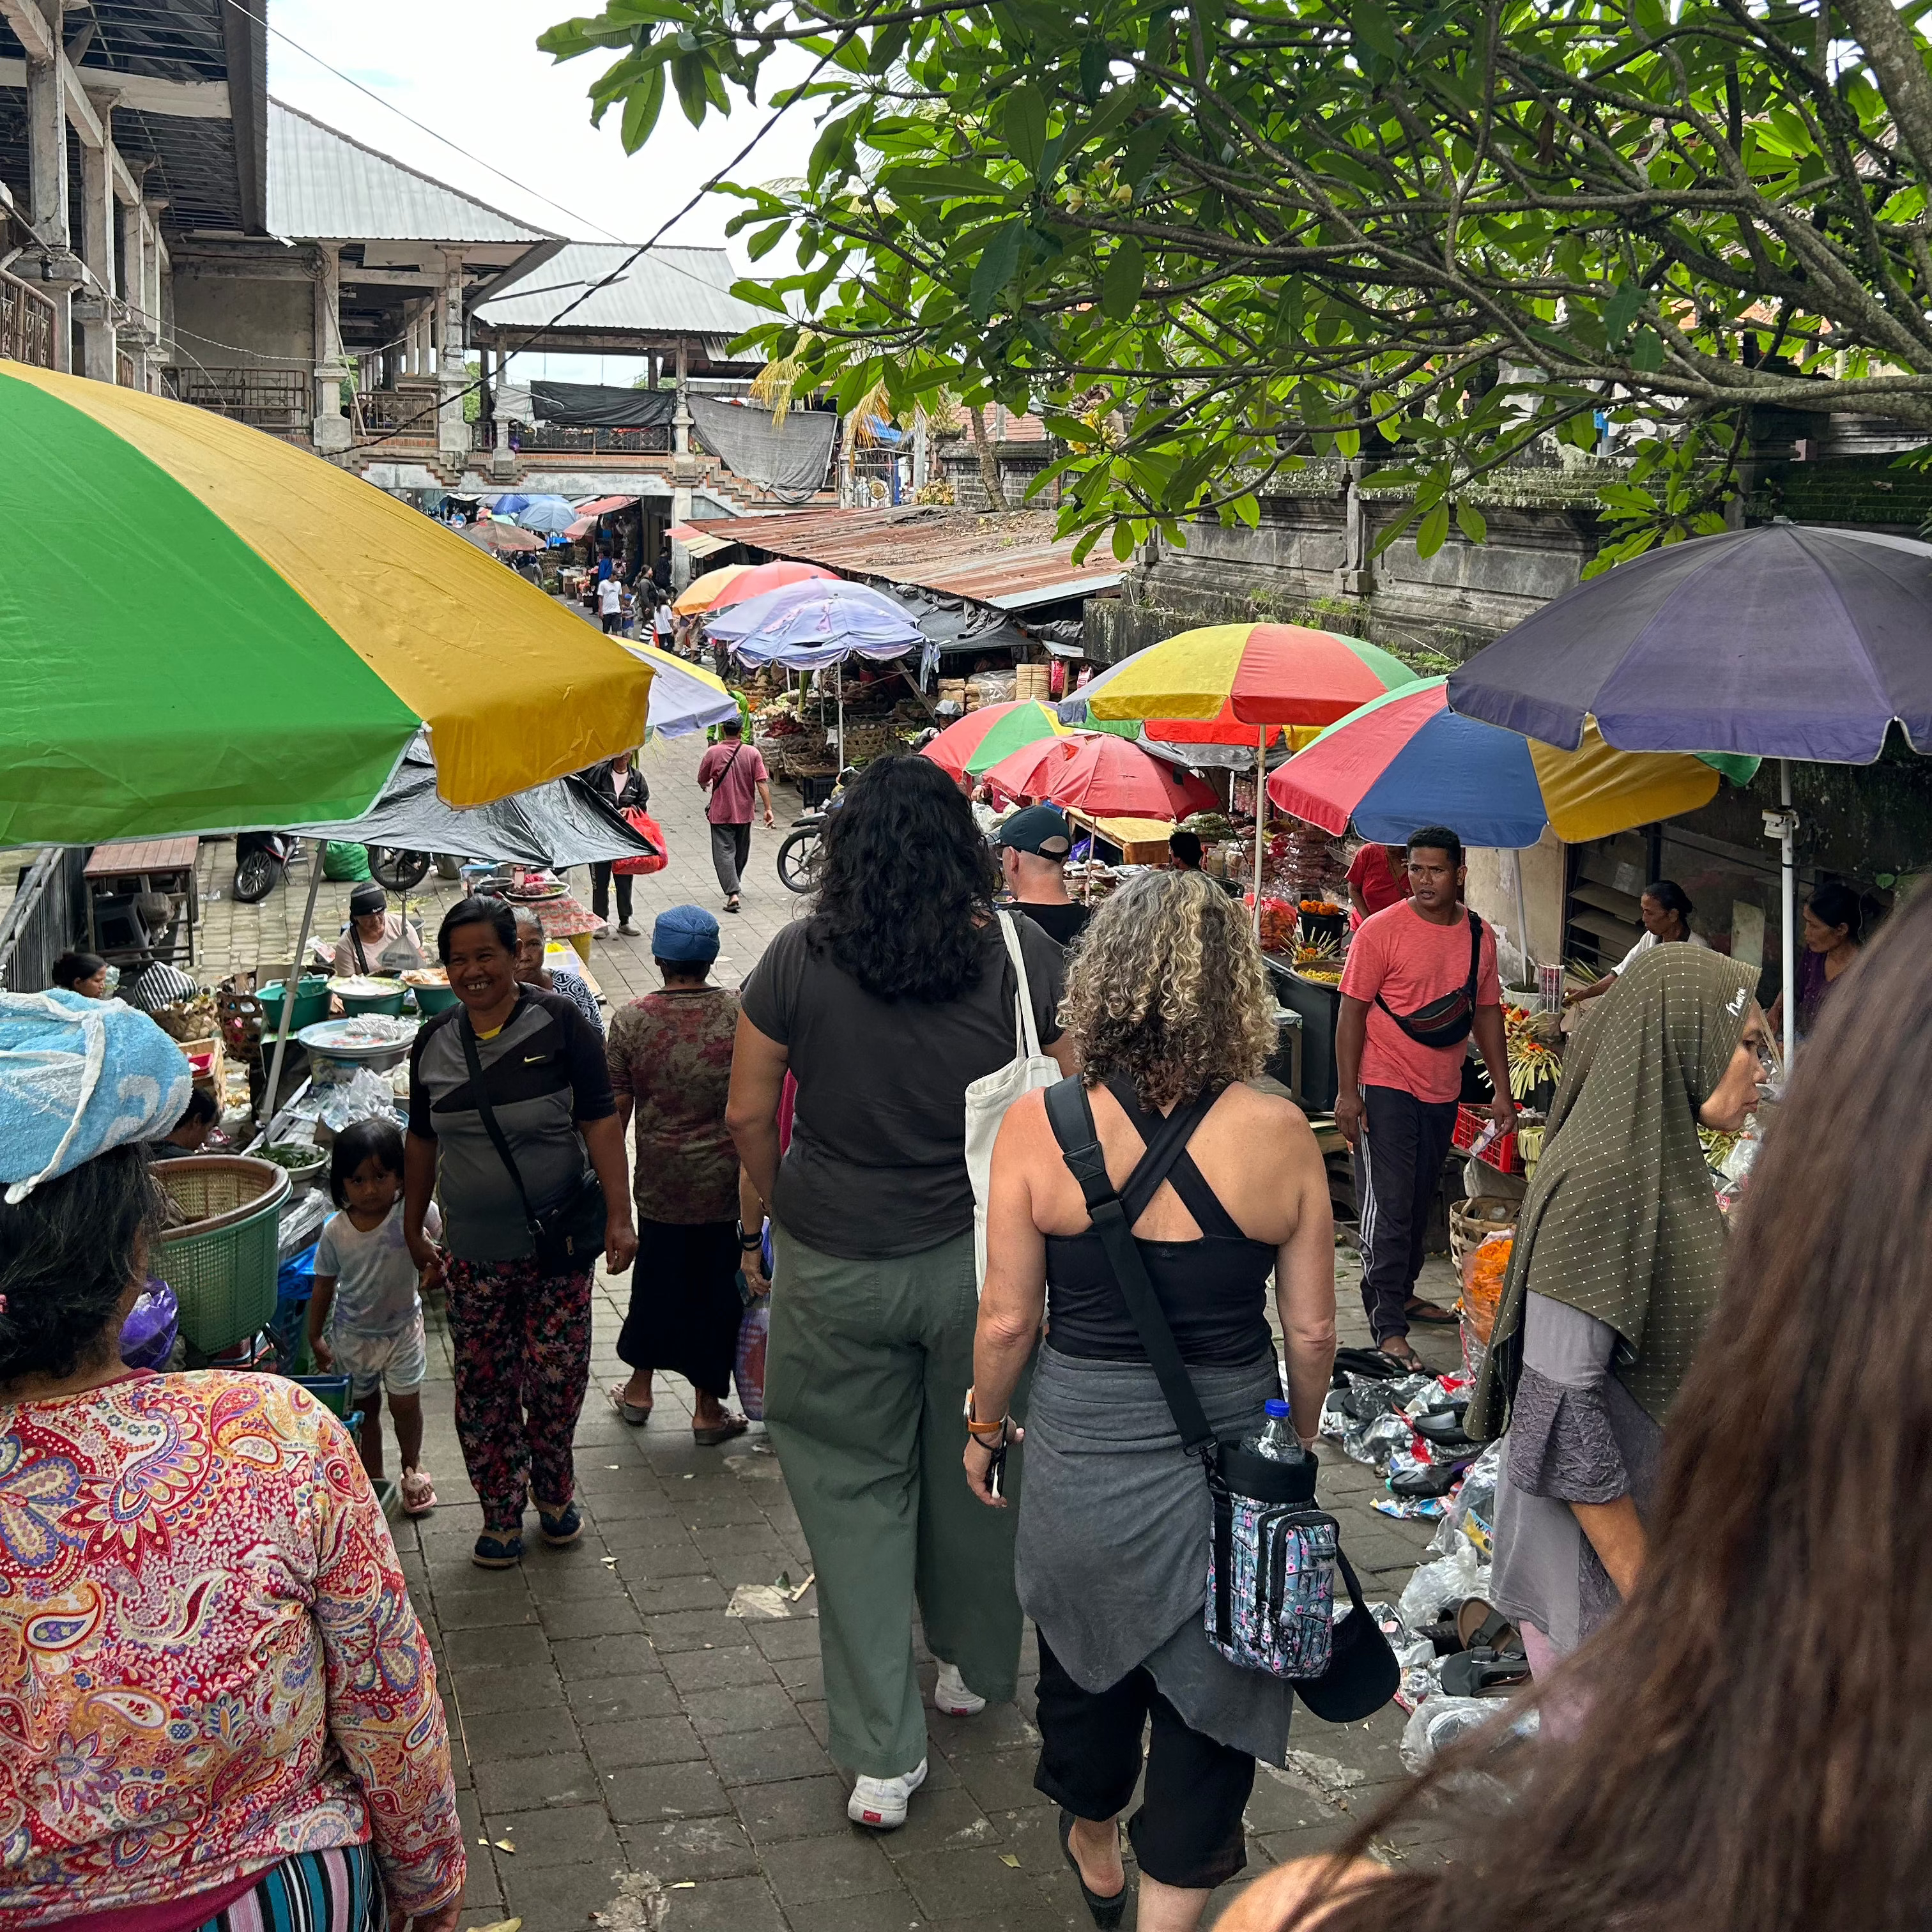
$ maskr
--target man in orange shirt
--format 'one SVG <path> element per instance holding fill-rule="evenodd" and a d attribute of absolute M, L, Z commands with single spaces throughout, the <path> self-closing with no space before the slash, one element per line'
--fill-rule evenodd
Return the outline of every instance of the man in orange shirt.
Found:
<path fill-rule="evenodd" d="M 1412 1321 L 1453 1321 L 1452 1316 L 1414 1296 L 1430 1209 L 1452 1137 L 1468 1037 L 1473 1034 L 1495 1085 L 1491 1117 L 1504 1132 L 1514 1126 L 1493 934 L 1460 903 L 1466 874 L 1460 840 L 1452 830 L 1432 826 L 1413 834 L 1406 851 L 1410 896 L 1367 917 L 1353 938 L 1343 974 L 1336 1045 L 1338 1082 L 1335 1124 L 1354 1152 L 1363 1258 L 1362 1294 L 1376 1347 L 1408 1370 L 1422 1366 L 1406 1337 Z"/>

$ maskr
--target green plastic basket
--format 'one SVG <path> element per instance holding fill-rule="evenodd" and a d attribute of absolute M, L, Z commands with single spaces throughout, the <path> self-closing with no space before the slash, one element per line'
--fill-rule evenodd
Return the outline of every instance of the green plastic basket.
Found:
<path fill-rule="evenodd" d="M 315 1024 L 328 1017 L 328 984 L 325 976 L 305 977 L 298 982 L 295 1004 L 295 1011 L 290 1029 L 292 1036 L 305 1026 Z M 256 996 L 262 1006 L 264 1034 L 272 1037 L 280 1031 L 284 982 L 274 981 L 258 988 Z"/>
<path fill-rule="evenodd" d="M 174 1291 L 180 1310 L 179 1330 L 190 1350 L 208 1357 L 244 1341 L 268 1324 L 275 1312 L 278 1281 L 278 1228 L 281 1209 L 292 1193 L 289 1174 L 274 1163 L 242 1156 L 195 1156 L 154 1165 L 154 1177 L 187 1221 L 164 1232 L 157 1243 L 154 1270 Z"/>

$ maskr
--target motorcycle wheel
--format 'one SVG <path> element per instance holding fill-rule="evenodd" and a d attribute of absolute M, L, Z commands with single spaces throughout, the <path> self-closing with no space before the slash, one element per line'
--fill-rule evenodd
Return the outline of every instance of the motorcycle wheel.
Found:
<path fill-rule="evenodd" d="M 244 904 L 256 904 L 265 899 L 281 880 L 284 869 L 282 863 L 265 850 L 256 849 L 245 854 L 237 862 L 232 893 L 236 900 Z"/>
<path fill-rule="evenodd" d="M 819 828 L 814 826 L 794 831 L 783 841 L 777 854 L 777 868 L 782 884 L 789 890 L 801 895 L 815 890 L 822 850 Z"/>
<path fill-rule="evenodd" d="M 431 854 L 402 848 L 370 847 L 368 854 L 371 876 L 389 891 L 400 893 L 412 890 L 427 875 L 434 860 Z"/>

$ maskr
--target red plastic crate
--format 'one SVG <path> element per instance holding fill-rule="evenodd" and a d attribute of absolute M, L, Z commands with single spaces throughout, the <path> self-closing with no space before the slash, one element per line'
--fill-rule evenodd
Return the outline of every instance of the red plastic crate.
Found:
<path fill-rule="evenodd" d="M 1514 1132 L 1502 1136 L 1475 1158 L 1504 1174 L 1519 1174 L 1525 1172 Z M 1460 1104 L 1452 1134 L 1452 1144 L 1458 1149 L 1471 1149 L 1490 1124 L 1487 1109 Z"/>

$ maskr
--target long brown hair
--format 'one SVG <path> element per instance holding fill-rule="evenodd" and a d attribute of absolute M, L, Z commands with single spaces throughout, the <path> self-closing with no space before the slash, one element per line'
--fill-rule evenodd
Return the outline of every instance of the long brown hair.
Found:
<path fill-rule="evenodd" d="M 1897 916 L 1820 1018 L 1738 1214 L 1720 1307 L 1669 1418 L 1648 1558 L 1631 1600 L 1540 1694 L 1582 1717 L 1568 1738 L 1515 1748 L 1487 1734 L 1452 1752 L 1354 1834 L 1347 1856 L 1436 1798 L 1466 1808 L 1450 1868 L 1401 1870 L 1332 1904 L 1316 1894 L 1292 1921 L 1325 1931 L 1484 1932 L 1833 1932 L 1923 1926 L 1932 1822 L 1932 893 Z"/>

